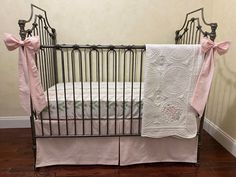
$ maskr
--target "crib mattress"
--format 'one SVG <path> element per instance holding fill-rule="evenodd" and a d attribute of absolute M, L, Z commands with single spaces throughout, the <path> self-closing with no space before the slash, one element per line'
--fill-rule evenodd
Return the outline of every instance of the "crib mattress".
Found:
<path fill-rule="evenodd" d="M 90 82 L 83 82 L 83 90 L 81 82 L 75 82 L 73 90 L 73 83 L 69 82 L 65 84 L 59 83 L 49 88 L 47 93 L 45 91 L 46 98 L 49 102 L 49 106 L 44 109 L 42 113 L 42 118 L 47 120 L 50 116 L 52 120 L 53 119 L 66 119 L 64 118 L 72 119 L 91 118 L 91 117 L 96 118 L 100 117 L 101 119 L 114 118 L 123 118 L 138 117 L 142 115 L 142 111 L 140 112 L 139 107 L 141 111 L 142 109 L 142 94 L 140 94 L 140 88 L 142 93 L 143 87 L 142 82 L 140 87 L 140 82 L 133 82 L 133 84 L 130 82 L 117 82 L 117 86 L 114 82 L 109 82 L 107 86 L 107 82 Z M 100 112 L 98 111 L 100 106 Z M 125 111 L 123 112 L 123 107 Z"/>

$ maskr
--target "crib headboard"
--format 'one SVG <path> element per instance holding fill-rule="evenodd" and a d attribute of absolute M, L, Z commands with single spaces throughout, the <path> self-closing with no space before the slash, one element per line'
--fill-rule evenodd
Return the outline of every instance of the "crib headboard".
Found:
<path fill-rule="evenodd" d="M 34 36 L 36 35 L 40 37 L 41 46 L 42 45 L 55 45 L 56 43 L 56 30 L 50 26 L 47 16 L 47 14 L 45 10 L 39 7 L 32 4 L 31 5 L 31 12 L 30 16 L 28 20 L 18 20 L 19 28 L 20 26 L 20 31 L 19 33 L 22 40 L 29 36 Z"/>
<path fill-rule="evenodd" d="M 183 25 L 180 29 L 176 31 L 175 42 L 177 44 L 196 44 L 200 43 L 201 36 L 208 37 L 213 41 L 215 40 L 216 36 L 217 23 L 207 23 L 204 16 L 204 9 L 202 8 L 195 10 L 186 14 L 185 20 Z"/>
<path fill-rule="evenodd" d="M 21 40 L 23 40 L 27 37 L 32 36 L 39 36 L 40 40 L 40 43 L 41 47 L 39 52 L 36 56 L 36 64 L 38 68 L 41 80 L 44 90 L 50 87 L 56 83 L 57 83 L 57 79 L 56 77 L 55 79 L 56 75 L 52 74 L 57 72 L 56 62 L 57 64 L 56 55 L 56 51 L 52 48 L 47 48 L 46 50 L 42 48 L 42 45 L 56 45 L 56 30 L 50 26 L 47 16 L 47 14 L 45 10 L 32 4 L 31 5 L 31 12 L 30 16 L 28 20 L 21 20 L 23 19 L 18 20 L 18 24 L 20 28 L 19 33 Z"/>

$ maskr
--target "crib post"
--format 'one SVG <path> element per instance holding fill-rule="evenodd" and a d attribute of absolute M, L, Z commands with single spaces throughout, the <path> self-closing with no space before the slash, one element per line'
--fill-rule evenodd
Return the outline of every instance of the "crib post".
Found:
<path fill-rule="evenodd" d="M 58 72 L 57 63 L 57 59 L 56 48 L 53 48 L 53 62 L 55 73 L 54 71 L 55 75 L 55 83 L 53 84 L 57 84 L 58 82 Z M 56 37 L 56 31 L 53 27 L 52 29 L 52 45 L 54 45 L 55 46 L 57 42 Z"/>
<path fill-rule="evenodd" d="M 30 121 L 31 125 L 32 140 L 32 148 L 34 156 L 34 170 L 36 169 L 36 165 L 35 167 L 36 163 L 36 142 L 35 133 L 35 129 L 34 118 L 33 111 L 31 111 Z"/>
<path fill-rule="evenodd" d="M 36 144 L 35 131 L 34 116 L 34 112 L 31 97 L 30 100 L 31 109 L 30 122 L 31 126 L 32 142 L 32 148 L 34 156 L 34 168 L 35 170 L 36 154 Z M 20 20 L 19 19 L 18 24 L 20 28 L 20 30 L 19 34 L 21 38 L 21 40 L 25 40 L 27 34 L 27 30 L 25 30 L 25 25 L 26 21 L 24 20 Z"/>
<path fill-rule="evenodd" d="M 175 44 L 178 44 L 179 36 L 179 32 L 181 31 L 177 30 L 175 33 Z"/>

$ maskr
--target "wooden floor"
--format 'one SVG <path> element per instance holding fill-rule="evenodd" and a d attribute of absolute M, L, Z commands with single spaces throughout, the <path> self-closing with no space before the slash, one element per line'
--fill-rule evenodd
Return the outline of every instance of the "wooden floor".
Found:
<path fill-rule="evenodd" d="M 0 177 L 236 177 L 236 158 L 229 153 L 219 144 L 205 132 L 203 134 L 203 146 L 201 150 L 201 163 L 200 167 L 196 167 L 190 164 L 176 163 L 160 163 L 140 165 L 134 165 L 126 167 L 108 166 L 57 166 L 44 168 L 34 171 L 33 166 L 33 154 L 31 148 L 31 138 L 30 129 L 0 129 Z"/>

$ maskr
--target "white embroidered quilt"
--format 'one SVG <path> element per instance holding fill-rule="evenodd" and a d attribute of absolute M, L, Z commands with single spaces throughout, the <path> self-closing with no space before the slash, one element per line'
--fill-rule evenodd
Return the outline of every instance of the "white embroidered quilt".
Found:
<path fill-rule="evenodd" d="M 200 45 L 146 45 L 146 58 L 144 64 L 144 69 L 145 73 L 144 78 L 144 98 L 142 126 L 142 136 L 147 137 L 158 138 L 170 136 L 175 136 L 185 138 L 192 138 L 196 136 L 197 130 L 197 119 L 194 111 L 189 104 L 197 78 L 203 62 L 204 56 L 200 50 Z"/>

